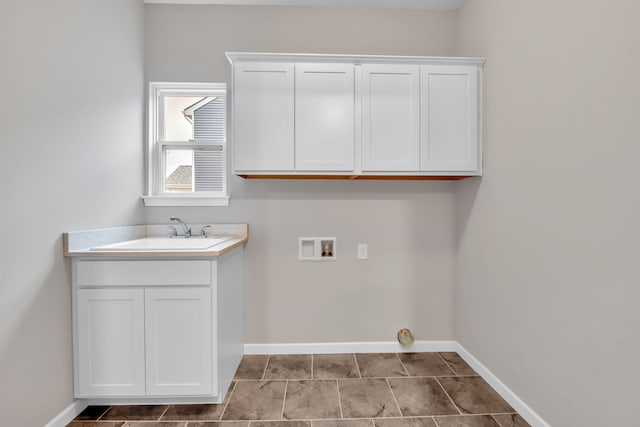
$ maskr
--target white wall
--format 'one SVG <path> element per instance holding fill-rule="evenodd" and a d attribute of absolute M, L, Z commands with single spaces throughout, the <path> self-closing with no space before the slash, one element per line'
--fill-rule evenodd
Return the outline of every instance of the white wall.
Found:
<path fill-rule="evenodd" d="M 638 425 L 637 408 L 640 351 L 638 303 L 640 299 L 640 195 L 637 172 L 640 155 L 640 25 L 640 3 L 634 0 L 590 1 L 467 1 L 459 14 L 459 55 L 486 56 L 485 79 L 485 174 L 481 181 L 460 181 L 456 198 L 458 259 L 455 307 L 455 337 L 553 426 L 576 427 Z"/>
<path fill-rule="evenodd" d="M 63 258 L 61 234 L 69 230 L 143 222 L 139 197 L 143 191 L 144 7 L 140 2 L 128 0 L 81 0 L 39 1 L 3 0 L 0 4 L 0 141 L 0 220 L 3 226 L 0 256 L 0 424 L 15 427 L 44 425 L 72 402 L 71 300 L 69 262 Z"/>
<path fill-rule="evenodd" d="M 147 222 L 166 223 L 170 215 L 180 216 L 190 222 L 245 222 L 251 225 L 245 260 L 246 341 L 250 343 L 315 342 L 393 340 L 398 329 L 410 326 L 418 339 L 432 340 L 453 338 L 454 184 L 445 182 L 247 181 L 234 177 L 230 181 L 231 206 L 223 208 L 146 208 Z M 225 51 L 246 51 L 428 55 L 454 55 L 456 47 L 456 14 L 449 12 L 428 12 L 361 9 L 147 5 L 147 76 L 150 81 L 197 81 L 230 82 L 230 67 L 224 55 Z M 297 237 L 336 236 L 338 241 L 338 261 L 314 263 L 297 261 Z M 369 243 L 369 261 L 356 261 L 356 243 Z"/>

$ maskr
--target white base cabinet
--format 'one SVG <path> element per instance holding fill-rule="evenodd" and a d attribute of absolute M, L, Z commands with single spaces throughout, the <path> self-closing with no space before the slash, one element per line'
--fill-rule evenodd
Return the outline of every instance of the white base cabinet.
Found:
<path fill-rule="evenodd" d="M 73 307 L 75 396 L 79 398 L 118 398 L 118 402 L 142 402 L 149 398 L 180 402 L 182 397 L 194 402 L 221 403 L 243 354 L 243 248 L 239 247 L 219 257 L 206 259 L 190 259 L 80 258 L 73 258 Z M 158 271 L 167 270 L 166 262 L 171 266 L 169 275 L 159 275 Z"/>

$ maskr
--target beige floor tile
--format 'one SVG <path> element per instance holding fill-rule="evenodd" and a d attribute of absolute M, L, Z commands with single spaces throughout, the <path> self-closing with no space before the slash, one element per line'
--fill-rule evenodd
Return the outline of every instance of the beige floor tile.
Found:
<path fill-rule="evenodd" d="M 412 376 L 431 376 L 454 375 L 455 373 L 443 359 L 436 353 L 399 353 L 398 356 L 409 374 Z"/>
<path fill-rule="evenodd" d="M 264 374 L 264 373 L 269 356 L 265 355 L 245 355 L 242 359 L 240 364 L 236 372 L 235 377 L 236 380 L 261 380 Z"/>
<path fill-rule="evenodd" d="M 356 378 L 360 377 L 354 354 L 326 354 L 322 355 L 313 355 L 313 378 L 318 379 Z"/>
<path fill-rule="evenodd" d="M 284 399 L 286 381 L 238 381 L 226 407 L 222 416 L 222 420 L 280 420 L 281 416 Z"/>
<path fill-rule="evenodd" d="M 380 378 L 364 379 L 339 379 L 338 382 L 343 418 L 365 418 L 388 417 L 397 417 L 402 415 L 399 410 L 396 404 L 388 384 L 386 380 Z"/>
<path fill-rule="evenodd" d="M 440 417 L 434 418 L 440 427 L 500 427 L 490 415 L 461 415 L 463 416 Z"/>
<path fill-rule="evenodd" d="M 341 416 L 338 394 L 337 380 L 290 380 L 288 381 L 283 414 L 283 418 L 288 419 L 333 419 L 342 417 Z"/>
<path fill-rule="evenodd" d="M 516 414 L 503 414 L 501 415 L 493 415 L 493 416 L 501 427 L 530 427 L 530 424 L 525 421 L 520 415 Z"/>
<path fill-rule="evenodd" d="M 407 373 L 396 353 L 370 353 L 368 354 L 356 354 L 357 363 L 361 374 L 363 378 L 370 377 L 390 377 L 407 376 Z"/>
<path fill-rule="evenodd" d="M 184 404 L 180 405 L 170 405 L 160 420 L 164 421 L 183 420 L 185 421 L 200 420 L 216 421 L 219 420 L 224 409 L 224 405 L 218 404 Z"/>
<path fill-rule="evenodd" d="M 391 378 L 388 380 L 393 393 L 404 416 L 421 416 L 444 415 L 459 415 L 459 412 L 434 378 L 423 378 Z"/>
<path fill-rule="evenodd" d="M 264 376 L 264 380 L 273 379 L 311 379 L 311 355 L 276 355 L 270 357 L 266 369 Z"/>
<path fill-rule="evenodd" d="M 458 353 L 454 352 L 442 352 L 438 353 L 455 372 L 458 375 L 477 375 L 477 373 L 460 357 Z"/>
<path fill-rule="evenodd" d="M 162 415 L 167 409 L 167 405 L 116 405 L 111 407 L 101 418 L 101 421 L 117 420 L 118 421 L 148 421 L 159 420 Z"/>
<path fill-rule="evenodd" d="M 378 418 L 374 420 L 375 427 L 437 427 L 435 423 L 431 417 L 404 417 L 402 418 Z"/>
<path fill-rule="evenodd" d="M 463 414 L 514 413 L 513 408 L 505 401 L 480 377 L 438 377 L 437 379 L 454 402 Z"/>
<path fill-rule="evenodd" d="M 312 427 L 375 427 L 372 419 L 364 419 L 347 419 L 325 420 L 312 420 Z"/>

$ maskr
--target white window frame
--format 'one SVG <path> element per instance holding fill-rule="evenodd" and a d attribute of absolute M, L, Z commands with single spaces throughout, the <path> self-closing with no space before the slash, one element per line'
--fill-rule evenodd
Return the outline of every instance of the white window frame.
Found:
<path fill-rule="evenodd" d="M 146 206 L 229 206 L 229 197 L 227 189 L 228 161 L 226 137 L 227 132 L 225 127 L 225 140 L 221 142 L 201 141 L 196 143 L 183 141 L 168 141 L 164 139 L 162 124 L 164 111 L 162 111 L 160 98 L 164 96 L 223 96 L 225 100 L 225 109 L 227 104 L 227 83 L 196 83 L 174 82 L 149 82 L 148 117 L 147 177 L 147 195 L 142 197 Z M 183 146 L 194 147 L 207 145 L 221 146 L 224 155 L 223 188 L 222 192 L 170 193 L 164 191 L 165 179 L 163 148 L 177 148 Z"/>

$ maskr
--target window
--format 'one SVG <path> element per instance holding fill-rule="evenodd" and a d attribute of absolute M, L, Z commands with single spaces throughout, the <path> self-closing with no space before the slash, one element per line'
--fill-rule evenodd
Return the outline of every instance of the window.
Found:
<path fill-rule="evenodd" d="M 149 100 L 148 195 L 144 197 L 146 206 L 227 206 L 229 201 L 226 186 L 226 83 L 161 83 L 151 82 L 149 88 Z"/>

